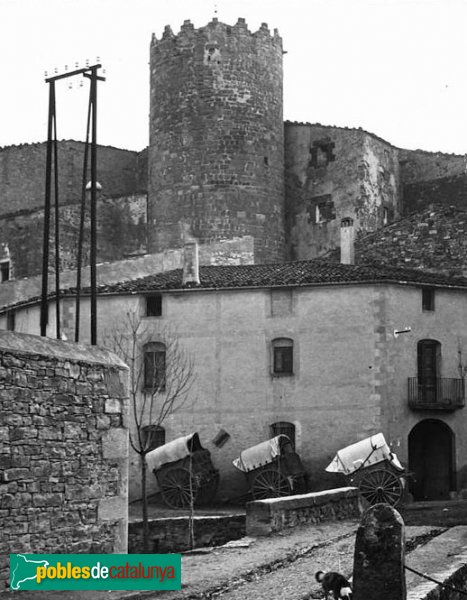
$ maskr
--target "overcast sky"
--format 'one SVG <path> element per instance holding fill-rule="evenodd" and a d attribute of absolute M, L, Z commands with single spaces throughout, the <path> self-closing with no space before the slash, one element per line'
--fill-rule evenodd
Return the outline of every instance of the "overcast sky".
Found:
<path fill-rule="evenodd" d="M 46 140 L 47 86 L 44 82 L 44 71 L 63 70 L 99 57 L 106 70 L 107 82 L 99 84 L 98 113 L 98 143 L 139 150 L 148 145 L 149 77 L 149 45 L 153 31 L 159 39 L 165 25 L 169 23 L 176 34 L 185 19 L 190 19 L 198 28 L 213 19 L 215 9 L 220 21 L 233 25 L 239 17 L 244 17 L 251 31 L 256 31 L 262 22 L 279 29 L 287 53 L 284 57 L 284 119 L 364 128 L 400 147 L 467 154 L 467 0 L 20 0 L 0 0 L 0 54 L 2 58 L 2 93 L 0 103 L 0 146 Z M 79 88 L 76 77 L 71 91 L 64 82 L 57 86 L 58 138 L 84 139 L 88 87 Z"/>

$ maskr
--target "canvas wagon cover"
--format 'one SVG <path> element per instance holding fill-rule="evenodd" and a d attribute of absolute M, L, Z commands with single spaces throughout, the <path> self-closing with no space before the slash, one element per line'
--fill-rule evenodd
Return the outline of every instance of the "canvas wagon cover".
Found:
<path fill-rule="evenodd" d="M 168 463 L 183 459 L 189 455 L 190 451 L 189 447 L 193 437 L 197 435 L 195 432 L 186 436 L 181 437 L 171 441 L 160 447 L 153 450 L 146 455 L 146 460 L 148 467 L 151 472 L 160 468 L 164 465 Z"/>
<path fill-rule="evenodd" d="M 347 474 L 351 474 L 361 467 L 362 468 L 387 460 L 398 470 L 404 470 L 396 455 L 389 448 L 382 433 L 379 433 L 375 435 L 339 450 L 330 464 L 326 467 L 326 471 L 331 472 L 337 472 Z"/>
<path fill-rule="evenodd" d="M 281 445 L 285 442 L 290 442 L 289 438 L 285 435 L 282 434 L 260 443 L 241 452 L 240 457 L 233 461 L 233 465 L 240 470 L 244 472 L 248 472 L 272 462 L 275 458 L 281 454 Z"/>

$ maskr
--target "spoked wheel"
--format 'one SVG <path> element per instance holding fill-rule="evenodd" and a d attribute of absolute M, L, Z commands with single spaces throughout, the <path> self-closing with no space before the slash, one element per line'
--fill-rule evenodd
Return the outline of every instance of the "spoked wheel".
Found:
<path fill-rule="evenodd" d="M 167 471 L 163 476 L 160 486 L 163 500 L 170 508 L 189 508 L 191 497 L 195 501 L 198 490 L 198 487 L 193 477 L 190 485 L 190 472 L 182 468 L 175 468 Z"/>
<path fill-rule="evenodd" d="M 368 472 L 363 476 L 358 485 L 361 495 L 372 505 L 379 503 L 386 503 L 392 506 L 396 506 L 400 501 L 402 497 L 403 491 L 401 480 L 394 474 L 390 471 L 381 469 Z"/>
<path fill-rule="evenodd" d="M 288 496 L 291 492 L 291 488 L 288 479 L 277 470 L 269 469 L 259 472 L 253 481 L 252 488 L 253 496 L 255 500 L 278 497 Z"/>

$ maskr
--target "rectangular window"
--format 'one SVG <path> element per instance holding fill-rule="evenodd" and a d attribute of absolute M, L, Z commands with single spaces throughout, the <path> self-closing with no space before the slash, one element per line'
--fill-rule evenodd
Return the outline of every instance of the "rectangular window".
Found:
<path fill-rule="evenodd" d="M 292 444 L 292 448 L 295 449 L 295 426 L 293 423 L 285 422 L 278 422 L 270 425 L 270 429 L 271 437 L 275 437 L 282 434 L 286 435 L 290 440 Z"/>
<path fill-rule="evenodd" d="M 157 317 L 162 315 L 162 294 L 154 294 L 146 297 L 146 316 L 151 317 Z"/>
<path fill-rule="evenodd" d="M 274 360 L 273 369 L 275 374 L 293 374 L 293 346 L 274 346 Z"/>
<path fill-rule="evenodd" d="M 142 435 L 142 445 L 144 449 L 148 452 L 157 448 L 165 444 L 166 435 L 165 434 L 165 430 L 163 427 L 156 425 L 150 425 L 143 427 L 141 431 Z"/>
<path fill-rule="evenodd" d="M 0 282 L 5 282 L 9 280 L 10 278 L 10 260 L 6 261 L 0 262 Z"/>
<path fill-rule="evenodd" d="M 144 388 L 148 390 L 161 391 L 165 390 L 166 376 L 166 352 L 161 350 L 157 351 L 146 351 L 144 354 Z"/>
<path fill-rule="evenodd" d="M 435 311 L 435 290 L 428 288 L 422 288 L 422 311 Z"/>
<path fill-rule="evenodd" d="M 15 331 L 15 312 L 14 310 L 10 310 L 6 313 L 7 323 L 7 330 L 11 331 Z"/>

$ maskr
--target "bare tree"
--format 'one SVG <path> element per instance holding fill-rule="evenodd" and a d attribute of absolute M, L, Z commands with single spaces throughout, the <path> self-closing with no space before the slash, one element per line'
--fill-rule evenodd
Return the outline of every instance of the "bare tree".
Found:
<path fill-rule="evenodd" d="M 146 456 L 153 447 L 154 433 L 157 428 L 161 427 L 166 418 L 181 408 L 186 402 L 195 378 L 193 359 L 180 344 L 179 339 L 174 331 L 168 327 L 157 333 L 158 341 L 154 342 L 153 336 L 137 311 L 126 311 L 126 318 L 119 328 L 104 336 L 104 344 L 122 358 L 129 368 L 129 385 L 130 405 L 135 426 L 133 432 L 130 431 L 130 443 L 134 451 L 139 455 L 142 496 L 143 544 L 144 552 L 148 552 L 149 540 L 147 482 L 147 467 Z"/>

